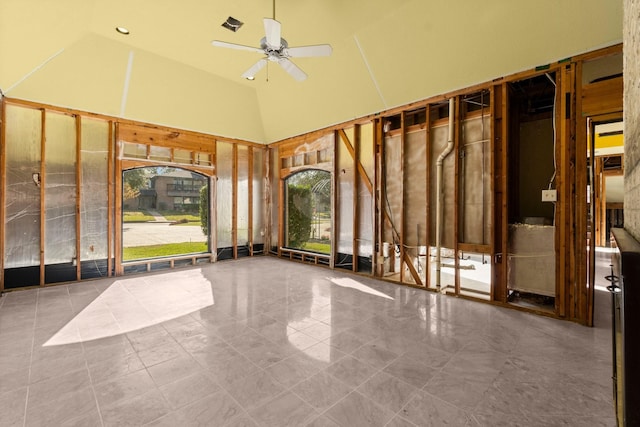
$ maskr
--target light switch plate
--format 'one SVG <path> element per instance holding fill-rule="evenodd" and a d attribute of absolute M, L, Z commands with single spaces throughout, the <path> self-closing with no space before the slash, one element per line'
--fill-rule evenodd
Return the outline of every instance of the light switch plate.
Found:
<path fill-rule="evenodd" d="M 542 190 L 542 202 L 556 202 L 557 200 L 557 190 Z"/>

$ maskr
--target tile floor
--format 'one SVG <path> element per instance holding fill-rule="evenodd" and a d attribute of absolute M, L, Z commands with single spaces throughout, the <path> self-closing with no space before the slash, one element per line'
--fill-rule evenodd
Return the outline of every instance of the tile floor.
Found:
<path fill-rule="evenodd" d="M 232 261 L 149 275 L 129 276 L 5 294 L 0 300 L 0 426 L 193 426 L 405 426 L 615 426 L 612 404 L 610 331 L 608 321 L 608 294 L 597 293 L 598 326 L 593 328 L 400 286 L 320 268 L 265 257 Z"/>

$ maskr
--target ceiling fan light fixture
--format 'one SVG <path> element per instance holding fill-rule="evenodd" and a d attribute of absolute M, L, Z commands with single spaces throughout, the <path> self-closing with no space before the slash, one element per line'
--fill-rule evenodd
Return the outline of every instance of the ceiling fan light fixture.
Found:
<path fill-rule="evenodd" d="M 237 19 L 230 16 L 229 16 L 221 26 L 233 32 L 237 32 L 243 24 L 243 22 L 242 22 Z"/>
<path fill-rule="evenodd" d="M 250 81 L 251 81 L 255 80 L 255 76 L 246 76 L 246 79 Z"/>
<path fill-rule="evenodd" d="M 115 29 L 118 33 L 125 35 L 129 35 L 130 33 L 130 31 L 125 27 L 120 26 L 116 26 Z"/>

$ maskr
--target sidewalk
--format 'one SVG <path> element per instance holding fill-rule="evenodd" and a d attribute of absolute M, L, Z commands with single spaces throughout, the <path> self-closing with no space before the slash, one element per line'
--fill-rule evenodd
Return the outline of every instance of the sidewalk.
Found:
<path fill-rule="evenodd" d="M 157 222 L 168 222 L 168 220 L 158 212 L 154 210 L 147 210 L 148 213 L 154 217 L 154 221 Z"/>

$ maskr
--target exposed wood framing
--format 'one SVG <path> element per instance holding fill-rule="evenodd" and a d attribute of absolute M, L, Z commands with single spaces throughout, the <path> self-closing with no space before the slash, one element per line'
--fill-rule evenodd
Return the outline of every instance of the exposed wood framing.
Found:
<path fill-rule="evenodd" d="M 493 196 L 494 200 L 493 216 L 494 228 L 492 261 L 494 269 L 492 288 L 492 300 L 503 303 L 507 303 L 508 269 L 509 256 L 508 251 L 508 167 L 509 145 L 508 132 L 509 126 L 508 119 L 508 86 L 504 84 L 493 86 L 491 93 L 492 125 L 492 140 L 494 149 L 492 153 L 494 190 Z"/>
<path fill-rule="evenodd" d="M 556 181 L 557 185 L 556 222 L 556 296 L 555 305 L 557 314 L 562 317 L 566 316 L 571 303 L 569 299 L 572 295 L 566 285 L 569 276 L 570 262 L 570 241 L 569 236 L 572 219 L 570 210 L 571 198 L 570 168 L 571 156 L 571 148 L 568 141 L 569 123 L 566 117 L 569 106 L 566 95 L 569 91 L 568 74 L 561 68 L 556 71 L 556 83 L 558 88 L 556 96 L 556 103 L 559 107 L 556 112 L 556 125 L 557 129 L 555 141 L 555 153 L 557 160 L 557 172 Z"/>
<path fill-rule="evenodd" d="M 282 256 L 281 248 L 285 246 L 285 211 L 286 207 L 285 202 L 285 188 L 283 176 L 281 174 L 282 171 L 279 168 L 278 173 L 278 204 L 279 208 L 278 217 L 278 256 Z M 333 195 L 332 191 L 332 210 L 334 205 Z M 332 231 L 333 229 L 333 223 L 332 225 Z M 332 247 L 334 242 L 332 241 Z M 333 188 L 333 182 L 332 185 Z"/>
<path fill-rule="evenodd" d="M 383 276 L 383 224 L 383 216 L 381 212 L 382 207 L 381 196 L 381 155 L 383 144 L 383 127 L 382 120 L 378 118 L 374 120 L 373 150 L 374 156 L 374 174 L 373 181 L 375 184 L 375 189 L 372 193 L 374 201 L 374 244 L 373 271 L 375 276 L 379 277 Z"/>
<path fill-rule="evenodd" d="M 404 242 L 405 230 L 404 206 L 405 202 L 404 194 L 405 190 L 405 170 L 404 166 L 405 160 L 406 123 L 406 111 L 401 111 L 401 124 L 400 147 L 400 170 L 396 171 L 399 177 L 400 187 L 399 193 L 400 199 L 400 204 L 402 211 L 398 218 L 399 224 L 394 224 L 399 230 L 398 243 L 400 250 L 400 284 L 405 282 L 404 274 L 405 268 L 405 246 Z M 392 210 L 390 206 L 388 210 Z"/>
<path fill-rule="evenodd" d="M 460 211 L 460 207 L 464 200 L 460 200 L 460 156 L 461 134 L 461 128 L 463 120 L 461 108 L 460 97 L 454 97 L 455 106 L 454 113 L 454 148 L 450 155 L 454 155 L 454 216 L 453 220 L 454 244 L 454 258 L 455 272 L 454 277 L 455 291 L 455 295 L 460 295 L 460 267 L 459 246 L 460 236 L 459 238 Z"/>
<path fill-rule="evenodd" d="M 211 254 L 211 262 L 216 262 L 217 260 L 218 249 L 217 226 L 217 185 L 216 185 L 218 177 L 215 175 L 210 177 L 208 181 L 209 189 L 209 228 L 210 245 L 209 249 Z M 214 162 L 217 162 L 217 142 L 212 145 L 212 151 Z M 215 170 L 218 171 L 217 163 L 214 163 L 216 166 Z"/>
<path fill-rule="evenodd" d="M 6 137 L 6 103 L 0 96 L 0 185 L 6 186 Z M 5 243 L 6 199 L 6 193 L 5 188 L 1 188 L 0 195 L 0 295 L 4 290 L 4 265 Z"/>
<path fill-rule="evenodd" d="M 46 218 L 45 193 L 46 179 L 45 168 L 46 158 L 45 154 L 46 150 L 46 110 L 41 108 L 41 148 L 40 179 L 40 243 L 40 278 L 39 285 L 44 287 L 45 281 L 45 236 Z"/>
<path fill-rule="evenodd" d="M 254 161 L 253 156 L 254 152 L 252 147 L 248 147 L 248 234 L 249 256 L 254 256 L 253 249 L 253 201 L 254 187 L 253 183 L 254 173 L 253 169 L 254 167 Z"/>
<path fill-rule="evenodd" d="M 331 230 L 330 234 L 331 246 L 330 268 L 334 269 L 336 262 L 336 258 L 338 253 L 336 249 L 337 245 L 337 241 L 336 238 L 338 234 L 337 231 L 341 225 L 337 212 L 338 212 L 338 174 L 339 138 L 335 131 L 334 133 L 333 144 L 333 169 L 332 174 L 331 197 L 332 214 L 331 217 Z"/>
<path fill-rule="evenodd" d="M 114 180 L 115 174 L 115 165 L 114 158 L 115 154 L 114 123 L 110 121 L 109 123 L 108 138 L 108 150 L 107 183 L 108 187 L 107 202 L 108 207 L 107 224 L 107 254 L 108 252 L 107 267 L 108 271 L 107 276 L 110 277 L 113 275 L 114 267 L 114 244 L 113 240 L 114 232 L 115 206 L 114 204 L 115 184 Z"/>
<path fill-rule="evenodd" d="M 623 95 L 623 77 L 619 77 L 611 79 L 584 85 L 581 92 L 582 104 L 582 112 L 583 116 L 591 116 L 622 111 L 623 105 L 622 106 Z"/>
<path fill-rule="evenodd" d="M 232 227 L 231 232 L 232 236 L 233 256 L 234 260 L 238 258 L 237 222 L 238 212 L 238 146 L 234 143 L 232 150 L 233 155 L 232 156 Z"/>
<path fill-rule="evenodd" d="M 587 133 L 588 119 L 582 115 L 582 81 L 583 65 L 581 61 L 575 65 L 574 77 L 575 81 L 574 88 L 575 105 L 572 111 L 575 128 L 575 148 L 576 152 L 575 163 L 575 181 L 576 213 L 585 212 L 581 215 L 577 214 L 575 218 L 575 233 L 576 245 L 578 249 L 575 253 L 576 261 L 576 283 L 581 284 L 586 284 L 586 302 L 582 316 L 586 325 L 593 325 L 593 302 L 595 265 L 594 258 L 588 260 L 586 251 L 582 249 L 587 247 L 587 174 L 587 154 L 588 138 Z M 593 272 L 588 272 L 586 268 L 593 268 Z M 595 254 L 591 250 L 589 254 Z"/>
<path fill-rule="evenodd" d="M 353 175 L 353 186 L 352 197 L 353 203 L 352 208 L 353 212 L 352 225 L 352 272 L 358 272 L 359 241 L 360 232 L 359 227 L 359 193 L 360 173 L 359 171 L 362 167 L 359 156 L 360 144 L 360 125 L 356 124 L 354 127 L 353 153 L 352 157 L 354 174 Z M 349 142 L 345 142 L 346 145 L 350 146 Z"/>
<path fill-rule="evenodd" d="M 114 244 L 115 274 L 119 276 L 124 274 L 124 269 L 122 263 L 122 198 L 123 194 L 122 187 L 122 175 L 123 167 L 121 158 L 122 144 L 119 135 L 120 129 L 120 125 L 116 123 L 116 128 L 115 157 L 116 157 L 114 174 L 115 178 L 115 209 L 114 220 L 115 218 L 114 229 L 115 233 Z"/>
<path fill-rule="evenodd" d="M 81 221 L 82 175 L 82 121 L 81 116 L 77 115 L 75 116 L 76 134 L 76 212 L 76 251 L 76 280 L 81 280 Z"/>
<path fill-rule="evenodd" d="M 430 173 L 429 173 L 432 160 L 431 151 L 431 133 L 430 129 L 431 117 L 431 109 L 428 103 L 425 108 L 425 121 L 426 125 L 425 134 L 425 167 L 427 171 L 425 174 L 425 190 L 427 193 L 425 215 L 425 225 L 426 223 L 425 237 L 426 253 L 424 271 L 425 269 L 425 282 L 423 285 L 428 288 L 430 283 L 431 269 L 430 251 L 431 237 L 431 228 L 430 226 L 432 218 L 429 192 L 431 187 L 432 178 Z"/>
<path fill-rule="evenodd" d="M 271 179 L 271 150 L 262 150 L 263 152 L 262 184 L 263 193 L 262 202 L 262 214 L 264 222 L 263 226 L 264 232 L 263 241 L 264 247 L 263 251 L 265 254 L 269 253 L 272 245 L 271 241 L 272 225 L 273 222 L 271 205 L 272 187 L 273 183 Z"/>

